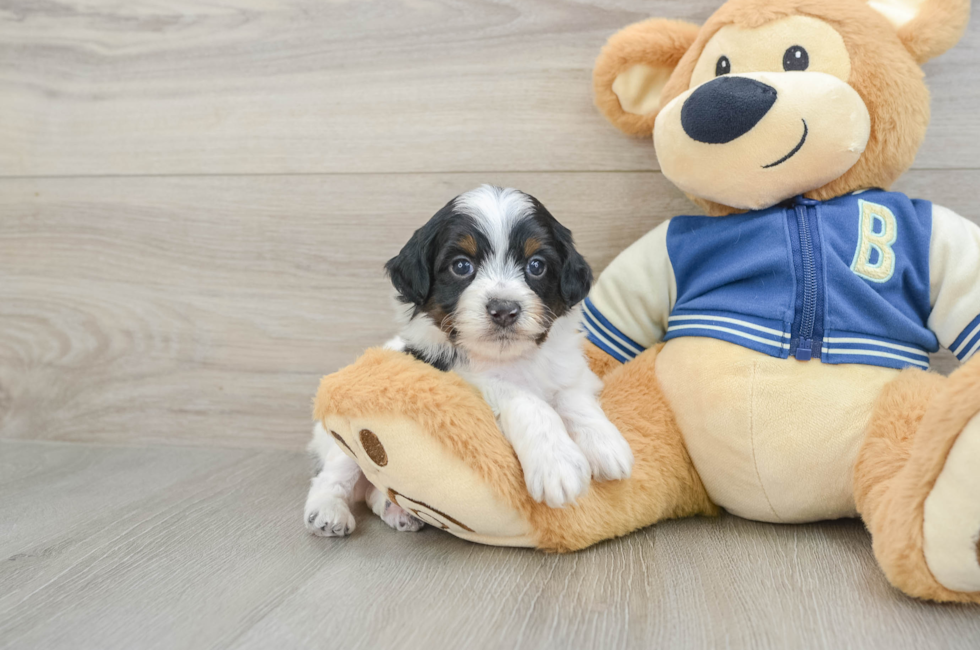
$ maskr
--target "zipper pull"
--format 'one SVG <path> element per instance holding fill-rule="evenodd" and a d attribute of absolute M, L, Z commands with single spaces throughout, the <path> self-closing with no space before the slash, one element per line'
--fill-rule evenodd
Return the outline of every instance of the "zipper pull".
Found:
<path fill-rule="evenodd" d="M 794 197 L 793 202 L 795 206 L 814 206 L 819 204 L 820 202 L 816 200 L 812 199 L 806 198 L 801 194 Z"/>
<path fill-rule="evenodd" d="M 812 339 L 804 339 L 806 340 L 801 340 L 795 353 L 795 358 L 800 361 L 810 361 L 812 358 Z"/>
<path fill-rule="evenodd" d="M 796 348 L 796 361 L 808 361 L 813 358 L 813 341 L 810 339 L 805 339 L 799 342 L 801 343 Z"/>

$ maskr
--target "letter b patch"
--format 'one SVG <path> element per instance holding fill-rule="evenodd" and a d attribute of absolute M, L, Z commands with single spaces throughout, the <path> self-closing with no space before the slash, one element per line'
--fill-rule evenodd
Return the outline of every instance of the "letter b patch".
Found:
<path fill-rule="evenodd" d="M 857 275 L 872 282 L 883 283 L 891 279 L 896 269 L 896 257 L 893 247 L 898 237 L 898 225 L 894 215 L 887 207 L 859 199 L 860 216 L 857 249 L 850 269 Z"/>

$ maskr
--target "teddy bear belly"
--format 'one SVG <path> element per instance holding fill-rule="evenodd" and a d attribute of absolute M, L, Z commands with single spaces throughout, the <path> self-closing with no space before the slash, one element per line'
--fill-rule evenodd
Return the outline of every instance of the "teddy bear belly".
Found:
<path fill-rule="evenodd" d="M 756 520 L 787 523 L 856 516 L 852 480 L 854 465 L 874 403 L 884 386 L 898 375 L 898 370 L 871 366 L 824 364 L 815 359 L 809 362 L 779 359 L 715 339 L 687 337 L 668 342 L 657 357 L 656 374 L 673 410 L 693 462 L 713 502 L 734 514 Z"/>

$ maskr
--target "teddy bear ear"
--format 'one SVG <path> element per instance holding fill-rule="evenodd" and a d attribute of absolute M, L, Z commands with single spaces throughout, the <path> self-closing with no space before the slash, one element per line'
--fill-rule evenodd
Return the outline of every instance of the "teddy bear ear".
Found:
<path fill-rule="evenodd" d="M 596 105 L 611 123 L 625 133 L 640 136 L 651 136 L 655 119 L 661 105 L 661 94 L 677 64 L 696 39 L 700 28 L 687 22 L 659 19 L 650 19 L 626 27 L 612 36 L 599 54 L 593 74 L 593 81 Z"/>
<path fill-rule="evenodd" d="M 868 0 L 868 6 L 880 13 L 897 29 L 900 40 L 920 64 L 943 53 L 955 45 L 963 35 L 969 19 L 970 9 L 970 0 Z"/>

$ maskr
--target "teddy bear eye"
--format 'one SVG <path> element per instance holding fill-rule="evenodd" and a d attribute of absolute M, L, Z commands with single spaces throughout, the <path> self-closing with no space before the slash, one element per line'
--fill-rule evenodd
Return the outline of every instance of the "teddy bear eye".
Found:
<path fill-rule="evenodd" d="M 730 61 L 727 56 L 722 55 L 718 60 L 716 64 L 716 68 L 715 72 L 716 76 L 721 76 L 727 74 L 731 72 L 731 65 Z"/>
<path fill-rule="evenodd" d="M 807 69 L 809 65 L 809 57 L 807 52 L 803 47 L 796 45 L 787 49 L 784 54 L 783 61 L 783 67 L 785 71 L 802 71 Z"/>

